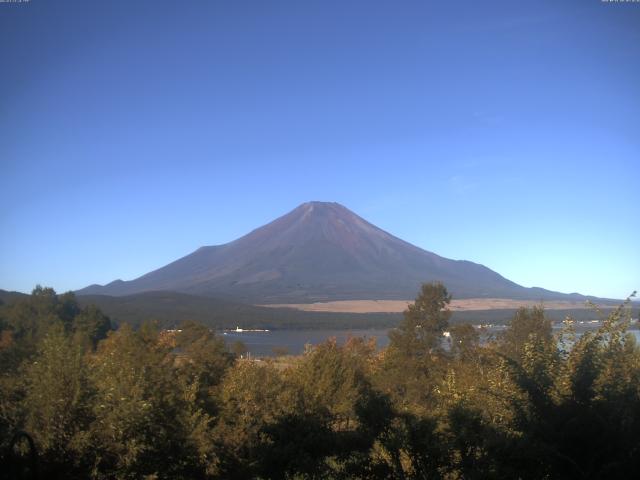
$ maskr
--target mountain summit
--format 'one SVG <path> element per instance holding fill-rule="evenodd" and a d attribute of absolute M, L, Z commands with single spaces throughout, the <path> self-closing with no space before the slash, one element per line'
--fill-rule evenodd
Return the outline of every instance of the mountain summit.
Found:
<path fill-rule="evenodd" d="M 356 299 L 412 299 L 422 282 L 441 280 L 456 298 L 576 299 L 585 298 L 578 295 L 567 295 L 536 288 L 526 288 L 510 281 L 486 267 L 472 262 L 451 260 L 414 246 L 373 225 L 338 203 L 307 202 L 292 211 L 236 240 L 223 245 L 202 247 L 189 255 L 131 281 L 117 280 L 104 286 L 93 285 L 76 292 L 80 294 L 128 295 L 141 292 L 162 290 L 228 298 L 253 303 L 296 303 Z"/>

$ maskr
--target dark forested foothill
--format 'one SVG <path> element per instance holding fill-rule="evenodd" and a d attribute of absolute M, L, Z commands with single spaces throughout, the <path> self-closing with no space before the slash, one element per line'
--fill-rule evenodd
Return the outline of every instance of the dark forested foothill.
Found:
<path fill-rule="evenodd" d="M 240 358 L 241 346 L 228 350 L 221 338 L 206 327 L 192 321 L 169 333 L 148 322 L 136 329 L 123 325 L 114 330 L 108 317 L 95 306 L 80 306 L 73 294 L 58 295 L 52 289 L 37 287 L 30 296 L 6 301 L 0 309 L 0 478 L 185 479 L 317 478 L 406 479 L 608 479 L 635 478 L 640 468 L 640 350 L 633 335 L 626 333 L 631 321 L 629 301 L 610 313 L 599 329 L 577 336 L 570 323 L 555 335 L 543 308 L 520 309 L 502 334 L 487 343 L 480 342 L 477 328 L 464 324 L 450 325 L 449 294 L 443 284 L 425 284 L 382 350 L 369 341 L 354 337 L 341 346 L 331 339 L 299 356 L 253 361 Z"/>

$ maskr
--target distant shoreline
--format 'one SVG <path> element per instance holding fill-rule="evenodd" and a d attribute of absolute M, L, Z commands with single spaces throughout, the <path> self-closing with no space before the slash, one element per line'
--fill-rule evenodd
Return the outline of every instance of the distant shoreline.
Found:
<path fill-rule="evenodd" d="M 304 304 L 275 304 L 257 305 L 262 307 L 277 308 L 288 308 L 296 310 L 314 312 L 353 313 L 402 313 L 413 300 L 340 300 L 342 301 L 319 302 Z M 522 307 L 530 307 L 542 304 L 546 310 L 563 310 L 586 309 L 592 308 L 586 302 L 578 301 L 550 301 L 542 302 L 534 300 L 521 300 L 494 298 L 472 298 L 470 299 L 454 299 L 449 306 L 451 311 L 474 311 L 497 310 L 510 310 Z M 614 308 L 611 306 L 600 306 L 600 308 Z"/>

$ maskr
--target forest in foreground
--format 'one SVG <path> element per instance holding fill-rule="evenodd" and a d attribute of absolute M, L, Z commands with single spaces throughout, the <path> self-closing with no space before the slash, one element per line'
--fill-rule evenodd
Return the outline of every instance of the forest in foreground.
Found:
<path fill-rule="evenodd" d="M 0 478 L 185 479 L 349 479 L 587 479 L 634 478 L 640 468 L 640 348 L 628 330 L 632 320 L 629 300 L 607 314 L 600 328 L 577 336 L 570 320 L 557 335 L 541 307 L 517 310 L 507 329 L 492 341 L 481 343 L 477 329 L 467 324 L 450 325 L 449 296 L 443 284 L 425 284 L 397 327 L 390 334 L 390 346 L 379 351 L 372 342 L 354 337 L 342 346 L 330 340 L 299 356 L 262 360 L 243 360 L 228 350 L 220 336 L 205 326 L 190 321 L 171 334 L 149 321 L 136 329 L 124 325 L 112 330 L 110 319 L 95 306 L 80 306 L 75 296 L 39 287 L 28 297 L 0 306 Z M 443 331 L 451 332 L 450 348 L 442 344 Z"/>

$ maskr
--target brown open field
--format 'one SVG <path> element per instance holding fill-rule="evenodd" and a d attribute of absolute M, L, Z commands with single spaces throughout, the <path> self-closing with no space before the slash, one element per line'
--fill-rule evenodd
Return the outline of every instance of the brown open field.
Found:
<path fill-rule="evenodd" d="M 346 300 L 342 301 L 322 302 L 307 304 L 281 304 L 261 305 L 268 307 L 282 307 L 306 311 L 325 312 L 370 313 L 395 313 L 404 311 L 413 300 Z M 464 299 L 452 300 L 449 308 L 453 311 L 466 311 L 514 309 L 524 306 L 540 305 L 540 301 L 524 300 L 516 300 L 493 298 L 477 299 Z M 586 303 L 582 302 L 560 301 L 543 302 L 546 309 L 559 310 L 588 308 Z"/>

